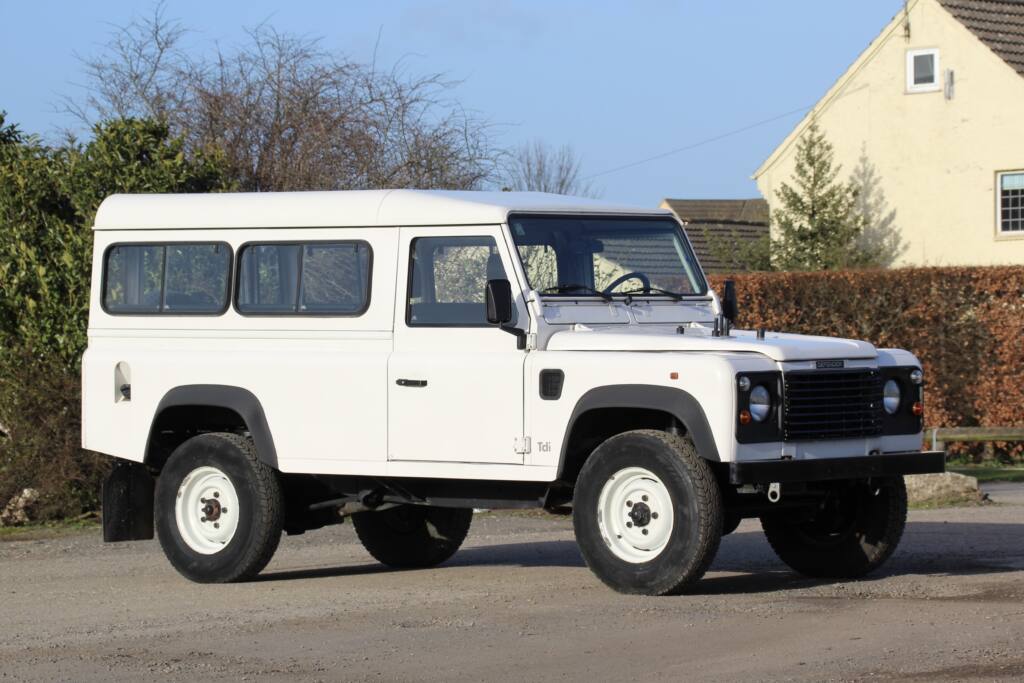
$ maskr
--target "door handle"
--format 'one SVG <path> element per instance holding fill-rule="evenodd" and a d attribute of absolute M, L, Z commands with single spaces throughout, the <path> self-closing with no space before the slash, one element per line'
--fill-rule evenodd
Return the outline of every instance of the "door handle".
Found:
<path fill-rule="evenodd" d="M 401 379 L 397 379 L 395 383 L 399 386 L 408 387 L 415 387 L 419 388 L 426 387 L 428 383 L 427 380 Z"/>

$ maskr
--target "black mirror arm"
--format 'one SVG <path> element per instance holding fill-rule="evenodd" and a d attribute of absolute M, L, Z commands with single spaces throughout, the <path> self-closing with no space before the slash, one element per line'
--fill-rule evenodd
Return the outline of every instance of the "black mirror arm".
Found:
<path fill-rule="evenodd" d="M 724 287 L 724 295 L 721 304 L 723 317 L 729 320 L 730 324 L 734 323 L 738 313 L 738 304 L 735 287 L 735 281 L 726 279 Z"/>
<path fill-rule="evenodd" d="M 498 327 L 503 331 L 509 333 L 515 336 L 517 340 L 517 350 L 526 350 L 527 334 L 525 330 L 515 326 L 507 324 L 502 324 Z"/>

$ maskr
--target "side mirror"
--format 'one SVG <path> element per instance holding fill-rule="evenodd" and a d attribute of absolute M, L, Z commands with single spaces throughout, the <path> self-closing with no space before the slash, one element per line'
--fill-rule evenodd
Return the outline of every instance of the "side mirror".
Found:
<path fill-rule="evenodd" d="M 489 324 L 504 325 L 512 321 L 513 317 L 513 300 L 510 282 L 506 279 L 487 280 L 485 294 L 486 317 Z"/>
<path fill-rule="evenodd" d="M 736 293 L 735 284 L 733 280 L 726 280 L 724 284 L 724 295 L 722 301 L 722 308 L 723 316 L 733 324 L 738 315 L 738 305 Z"/>

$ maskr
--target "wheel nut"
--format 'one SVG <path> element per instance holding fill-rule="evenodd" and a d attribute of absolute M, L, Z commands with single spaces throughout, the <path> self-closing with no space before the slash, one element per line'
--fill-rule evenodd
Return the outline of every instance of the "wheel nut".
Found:
<path fill-rule="evenodd" d="M 205 505 L 207 501 L 205 498 L 201 498 L 200 500 L 200 504 L 203 505 Z"/>
<path fill-rule="evenodd" d="M 225 514 L 228 512 L 228 508 L 224 507 L 221 508 L 221 513 L 224 514 Z"/>
<path fill-rule="evenodd" d="M 204 516 L 202 516 L 200 521 L 202 522 L 206 522 L 207 520 L 208 519 Z"/>
<path fill-rule="evenodd" d="M 644 528 L 643 530 L 642 528 L 642 534 L 644 535 L 648 535 L 649 532 L 648 529 Z"/>
<path fill-rule="evenodd" d="M 652 519 L 657 519 L 659 516 L 657 512 L 652 512 L 651 515 Z"/>
<path fill-rule="evenodd" d="M 628 507 L 632 507 L 633 503 L 632 501 L 628 500 L 627 500 L 625 504 Z"/>
<path fill-rule="evenodd" d="M 214 494 L 213 494 L 215 498 L 219 498 L 219 492 L 214 492 Z"/>
<path fill-rule="evenodd" d="M 214 523 L 214 527 L 218 529 L 219 529 L 219 523 Z M 645 532 L 646 534 L 646 529 Z"/>
<path fill-rule="evenodd" d="M 632 528 L 633 524 L 632 522 L 626 522 L 627 529 L 628 528 Z"/>
<path fill-rule="evenodd" d="M 642 500 L 645 502 L 649 501 L 648 500 L 648 496 L 646 495 L 642 495 Z"/>

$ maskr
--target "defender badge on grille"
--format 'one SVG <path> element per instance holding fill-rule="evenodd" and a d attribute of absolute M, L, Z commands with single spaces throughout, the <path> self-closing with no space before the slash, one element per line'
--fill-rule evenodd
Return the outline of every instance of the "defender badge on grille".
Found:
<path fill-rule="evenodd" d="M 841 360 L 820 360 L 816 361 L 816 369 L 841 369 L 845 367 L 845 361 L 840 359 Z"/>

